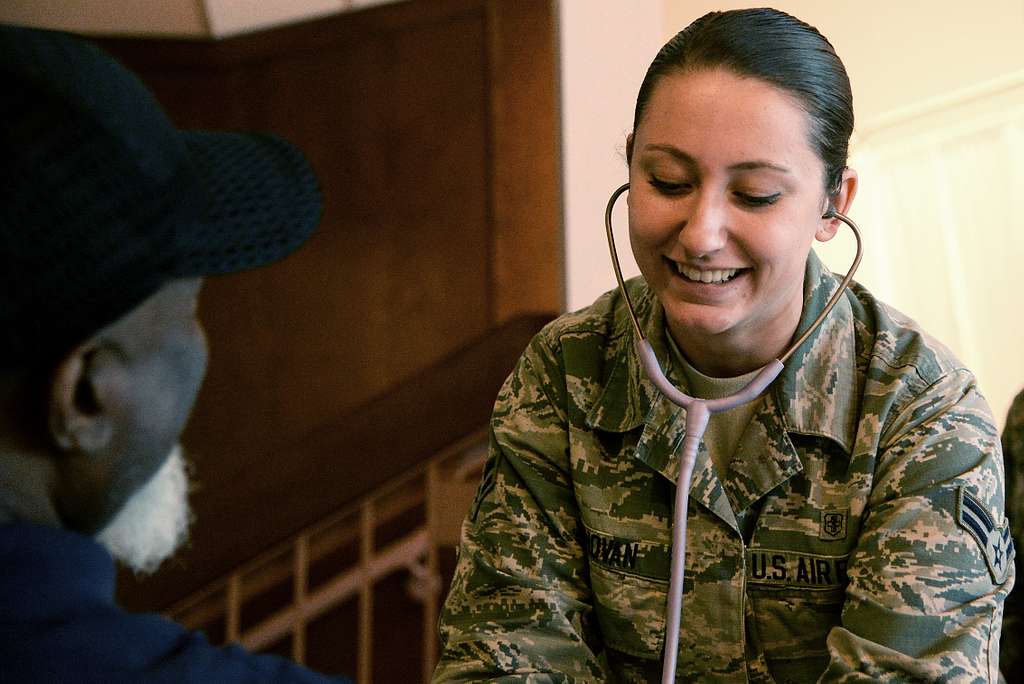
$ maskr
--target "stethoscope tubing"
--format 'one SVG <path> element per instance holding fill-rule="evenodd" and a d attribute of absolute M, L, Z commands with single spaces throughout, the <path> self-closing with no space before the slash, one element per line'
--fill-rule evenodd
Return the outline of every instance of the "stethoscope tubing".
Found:
<path fill-rule="evenodd" d="M 674 507 L 670 580 L 668 595 L 662 673 L 662 684 L 671 684 L 675 679 L 680 629 L 684 578 L 688 503 L 693 470 L 700 445 L 711 415 L 737 407 L 759 397 L 781 373 L 785 362 L 820 325 L 838 302 L 854 276 L 862 257 L 862 238 L 859 229 L 851 219 L 832 209 L 822 217 L 839 219 L 853 230 L 856 240 L 856 253 L 853 263 L 834 294 L 816 319 L 778 358 L 766 364 L 742 390 L 727 397 L 711 400 L 692 397 L 682 392 L 669 381 L 660 367 L 653 349 L 643 333 L 624 282 L 615 246 L 611 217 L 616 200 L 630 188 L 627 182 L 613 192 L 606 207 L 605 224 L 608 243 L 619 290 L 623 297 L 636 334 L 635 348 L 647 377 L 668 400 L 686 410 L 686 432 L 681 449 Z"/>

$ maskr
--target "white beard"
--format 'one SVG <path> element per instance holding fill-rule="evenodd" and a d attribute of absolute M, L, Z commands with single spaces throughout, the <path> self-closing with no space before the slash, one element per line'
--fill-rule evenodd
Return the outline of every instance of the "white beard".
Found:
<path fill-rule="evenodd" d="M 176 445 L 164 463 L 148 482 L 131 496 L 112 520 L 94 538 L 108 550 L 112 556 L 130 568 L 138 575 L 151 574 L 167 559 L 173 555 L 188 538 L 188 530 L 193 518 L 188 502 L 189 483 L 186 464 L 180 445 Z"/>

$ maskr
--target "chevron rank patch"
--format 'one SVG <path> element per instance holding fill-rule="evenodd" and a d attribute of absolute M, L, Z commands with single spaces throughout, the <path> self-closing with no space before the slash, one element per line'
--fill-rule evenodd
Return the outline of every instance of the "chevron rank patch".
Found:
<path fill-rule="evenodd" d="M 981 548 L 994 583 L 1001 584 L 1006 580 L 1015 552 L 1013 541 L 1010 533 L 1008 521 L 1005 516 L 998 526 L 978 499 L 962 486 L 959 489 L 957 505 L 957 522 L 963 528 L 977 541 Z"/>

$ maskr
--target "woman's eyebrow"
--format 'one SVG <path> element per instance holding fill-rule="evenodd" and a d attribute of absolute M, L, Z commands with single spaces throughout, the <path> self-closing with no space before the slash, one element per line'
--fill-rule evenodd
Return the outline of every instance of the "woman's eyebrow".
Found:
<path fill-rule="evenodd" d="M 792 173 L 788 168 L 774 163 L 763 160 L 752 160 L 731 165 L 727 168 L 731 171 L 747 171 L 765 169 L 774 170 L 786 174 Z"/>
<path fill-rule="evenodd" d="M 697 168 L 699 163 L 690 155 L 677 147 L 667 144 L 662 144 L 652 143 L 644 146 L 644 151 L 657 151 L 666 153 L 679 161 L 688 167 Z"/>
<path fill-rule="evenodd" d="M 652 143 L 644 146 L 644 151 L 657 151 L 666 153 L 689 167 L 696 168 L 700 167 L 697 160 L 686 152 L 672 145 Z M 765 160 L 751 160 L 749 161 L 739 162 L 728 167 L 729 172 L 750 171 L 764 169 L 768 169 L 791 175 L 791 170 L 784 166 Z"/>

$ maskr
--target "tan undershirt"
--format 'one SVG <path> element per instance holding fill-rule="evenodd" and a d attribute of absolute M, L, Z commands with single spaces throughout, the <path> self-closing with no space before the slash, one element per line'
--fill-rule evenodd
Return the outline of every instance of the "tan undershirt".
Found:
<path fill-rule="evenodd" d="M 729 471 L 728 465 L 751 418 L 763 399 L 759 397 L 754 400 L 730 410 L 711 415 L 703 440 L 719 478 L 725 477 Z M 689 387 L 692 396 L 704 399 L 715 399 L 725 397 L 740 391 L 756 376 L 760 369 L 740 376 L 728 378 L 716 378 L 705 375 L 691 365 L 686 359 L 667 330 L 666 332 L 674 359 L 680 365 Z"/>

